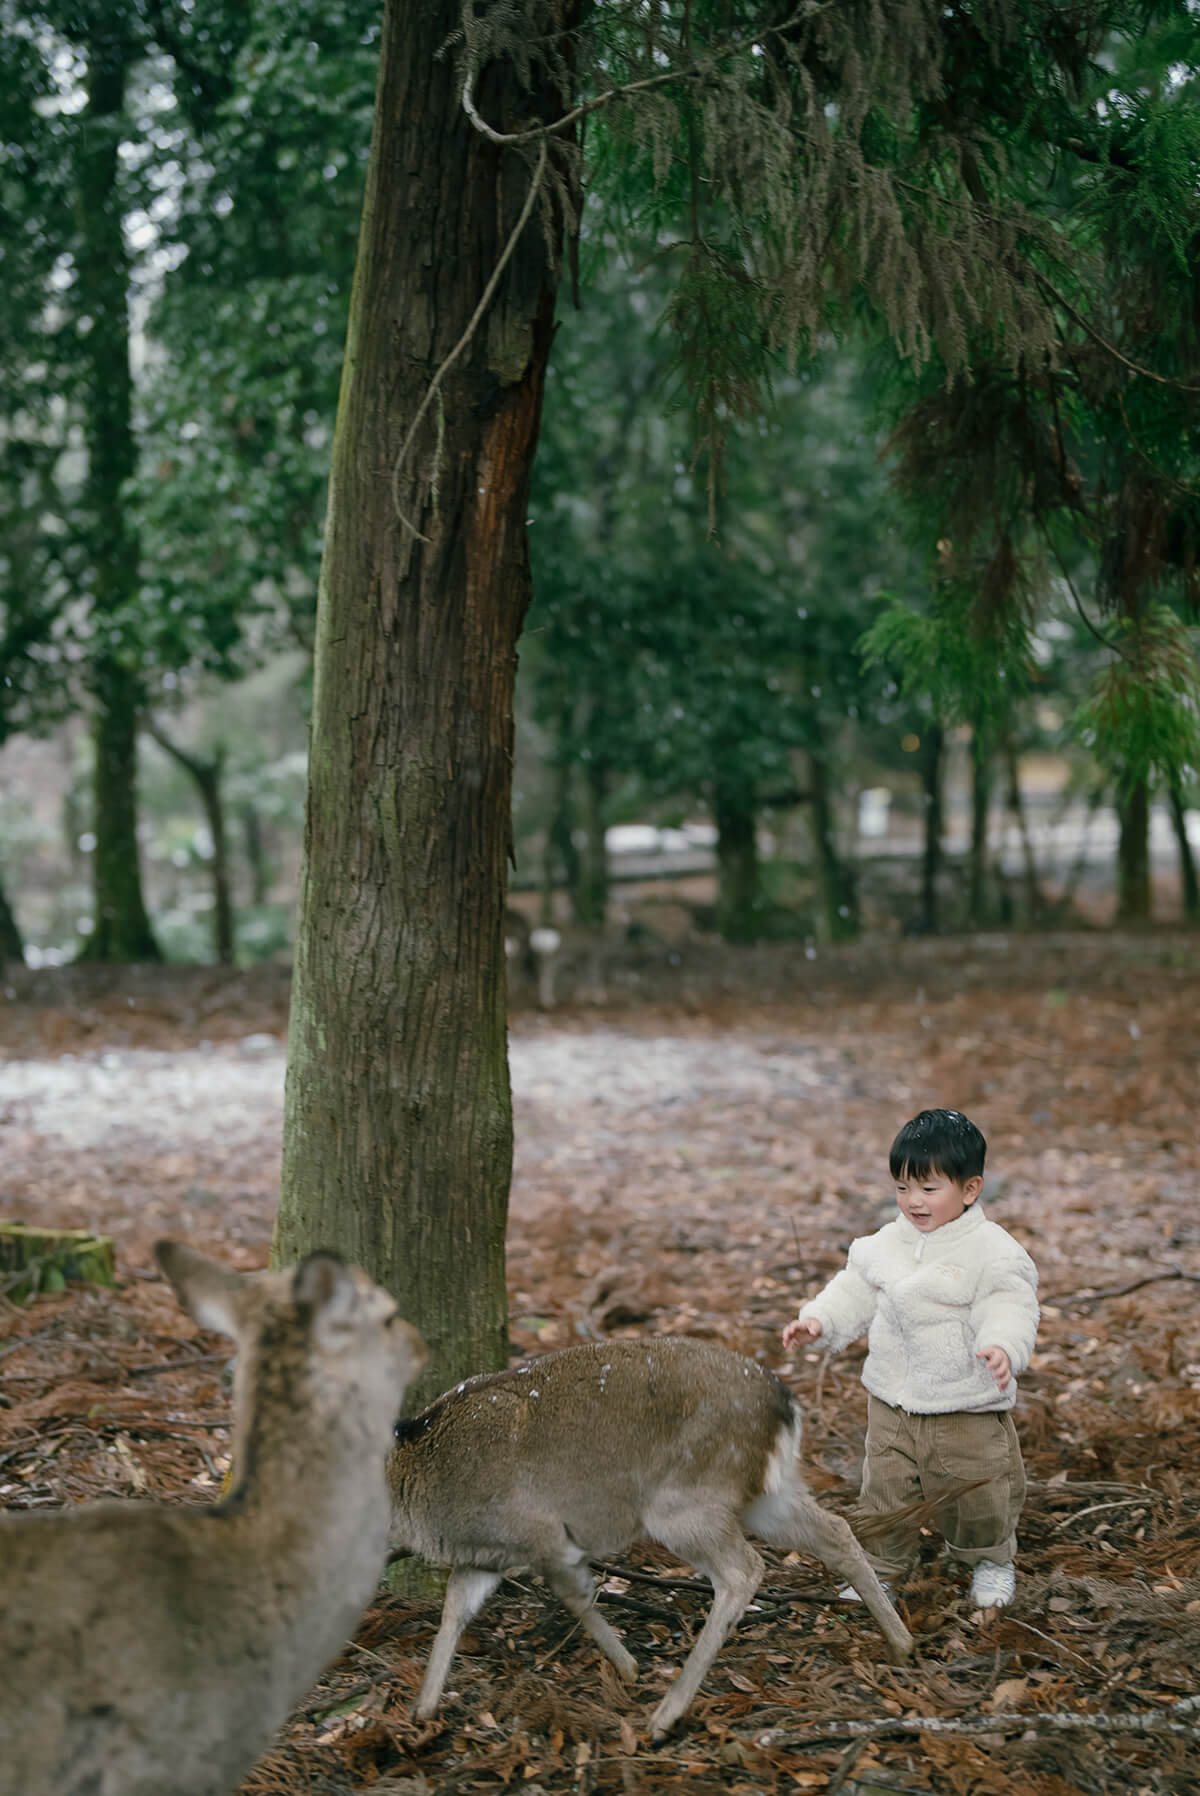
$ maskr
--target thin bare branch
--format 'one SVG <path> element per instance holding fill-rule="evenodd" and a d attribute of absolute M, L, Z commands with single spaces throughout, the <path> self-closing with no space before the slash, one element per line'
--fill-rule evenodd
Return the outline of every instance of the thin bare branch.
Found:
<path fill-rule="evenodd" d="M 953 1717 L 931 1716 L 884 1717 L 872 1720 L 829 1721 L 805 1730 L 771 1729 L 756 1736 L 756 1744 L 763 1750 L 781 1747 L 802 1748 L 840 1739 L 869 1739 L 897 1733 L 967 1736 L 1012 1733 L 1043 1738 L 1065 1733 L 1086 1732 L 1105 1734 L 1166 1734 L 1189 1739 L 1200 1739 L 1200 1721 L 1180 1718 L 1200 1715 L 1200 1695 L 1190 1695 L 1162 1710 L 1117 1715 L 1065 1712 L 1009 1711 L 987 1716 Z"/>
<path fill-rule="evenodd" d="M 541 140 L 569 129 L 573 124 L 614 101 L 659 88 L 664 85 L 704 74 L 722 59 L 760 46 L 770 38 L 782 35 L 802 20 L 810 21 L 819 8 L 808 7 L 743 39 L 734 39 L 715 47 L 686 65 L 610 89 L 580 104 L 552 123 L 513 133 L 498 133 L 479 113 L 474 101 L 474 83 L 478 72 L 474 60 L 469 58 L 462 96 L 462 106 L 472 124 L 490 141 L 498 145 L 515 145 Z"/>

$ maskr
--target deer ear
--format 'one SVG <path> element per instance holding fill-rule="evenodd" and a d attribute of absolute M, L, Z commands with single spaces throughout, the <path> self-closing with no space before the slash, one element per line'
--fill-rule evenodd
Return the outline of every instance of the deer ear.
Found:
<path fill-rule="evenodd" d="M 240 1331 L 241 1276 L 181 1243 L 170 1240 L 160 1240 L 154 1247 L 155 1260 L 172 1285 L 183 1307 L 201 1327 L 236 1339 Z"/>
<path fill-rule="evenodd" d="M 323 1252 L 310 1255 L 296 1269 L 293 1282 L 293 1296 L 298 1308 L 307 1313 L 312 1327 L 317 1332 L 335 1331 L 351 1324 L 359 1307 L 360 1289 L 350 1269 L 334 1254 Z"/>

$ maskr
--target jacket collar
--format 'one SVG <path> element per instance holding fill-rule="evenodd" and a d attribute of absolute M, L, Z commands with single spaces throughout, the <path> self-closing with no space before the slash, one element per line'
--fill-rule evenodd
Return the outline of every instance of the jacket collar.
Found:
<path fill-rule="evenodd" d="M 919 1242 L 918 1258 L 935 1246 L 938 1251 L 953 1249 L 987 1220 L 979 1199 L 951 1222 L 929 1233 L 920 1230 L 906 1217 L 899 1213 L 896 1219 L 896 1226 L 903 1242 L 915 1249 Z"/>

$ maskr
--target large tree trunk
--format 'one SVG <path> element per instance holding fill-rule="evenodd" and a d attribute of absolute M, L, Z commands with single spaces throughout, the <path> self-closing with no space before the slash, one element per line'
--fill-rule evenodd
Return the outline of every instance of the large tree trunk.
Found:
<path fill-rule="evenodd" d="M 85 359 L 85 429 L 88 469 L 84 500 L 88 521 L 86 549 L 91 573 L 91 611 L 97 645 L 89 675 L 94 707 L 94 924 L 79 958 L 104 961 L 138 961 L 159 959 L 142 893 L 137 832 L 137 719 L 141 698 L 136 645 L 120 635 L 117 619 L 136 593 L 139 551 L 126 514 L 122 489 L 135 470 L 128 322 L 128 271 L 118 185 L 118 150 L 127 74 L 137 51 L 121 6 L 113 6 L 103 19 L 98 10 L 87 40 L 86 111 L 81 127 L 77 171 L 80 242 L 78 269 L 79 308 L 91 321 L 82 345 Z"/>
<path fill-rule="evenodd" d="M 1117 862 L 1118 888 L 1116 921 L 1123 924 L 1148 922 L 1152 913 L 1149 847 L 1149 788 L 1145 778 L 1133 782 L 1119 793 L 1117 805 L 1120 829 Z"/>
<path fill-rule="evenodd" d="M 762 894 L 756 835 L 756 811 L 752 794 L 740 786 L 725 784 L 717 780 L 714 794 L 714 816 L 718 834 L 716 849 L 718 884 L 716 915 L 718 934 L 728 942 L 748 942 L 756 939 L 761 929 Z"/>
<path fill-rule="evenodd" d="M 390 0 L 385 7 L 376 113 L 333 456 L 317 622 L 307 818 L 290 1026 L 282 1188 L 273 1251 L 278 1262 L 329 1244 L 385 1283 L 431 1345 L 430 1367 L 409 1402 L 507 1358 L 504 1240 L 512 1149 L 503 934 L 510 828 L 516 642 L 530 595 L 526 508 L 550 340 L 557 274 L 535 209 L 479 327 L 447 373 L 405 464 L 395 473 L 398 452 L 435 372 L 462 337 L 530 192 L 529 163 L 483 139 L 462 113 L 460 76 L 443 46 L 459 26 L 458 0 Z M 563 95 L 522 91 L 510 69 L 490 64 L 475 93 L 482 114 L 502 132 L 558 113 Z"/>

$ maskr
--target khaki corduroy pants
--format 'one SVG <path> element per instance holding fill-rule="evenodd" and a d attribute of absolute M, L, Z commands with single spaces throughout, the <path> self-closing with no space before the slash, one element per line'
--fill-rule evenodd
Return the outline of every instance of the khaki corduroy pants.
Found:
<path fill-rule="evenodd" d="M 953 1557 L 971 1566 L 982 1560 L 1005 1564 L 1013 1559 L 1016 1547 L 1016 1525 L 1025 1497 L 1026 1479 L 1012 1414 L 1008 1411 L 911 1414 L 869 1395 L 867 1439 L 859 1507 L 866 1515 L 885 1517 L 913 1503 L 945 1495 L 946 1500 L 935 1519 Z M 916 1550 L 919 1528 L 899 1526 L 893 1531 L 871 1537 L 867 1555 L 879 1575 L 894 1577 L 906 1570 Z M 965 1483 L 986 1480 L 974 1489 L 957 1494 Z"/>

